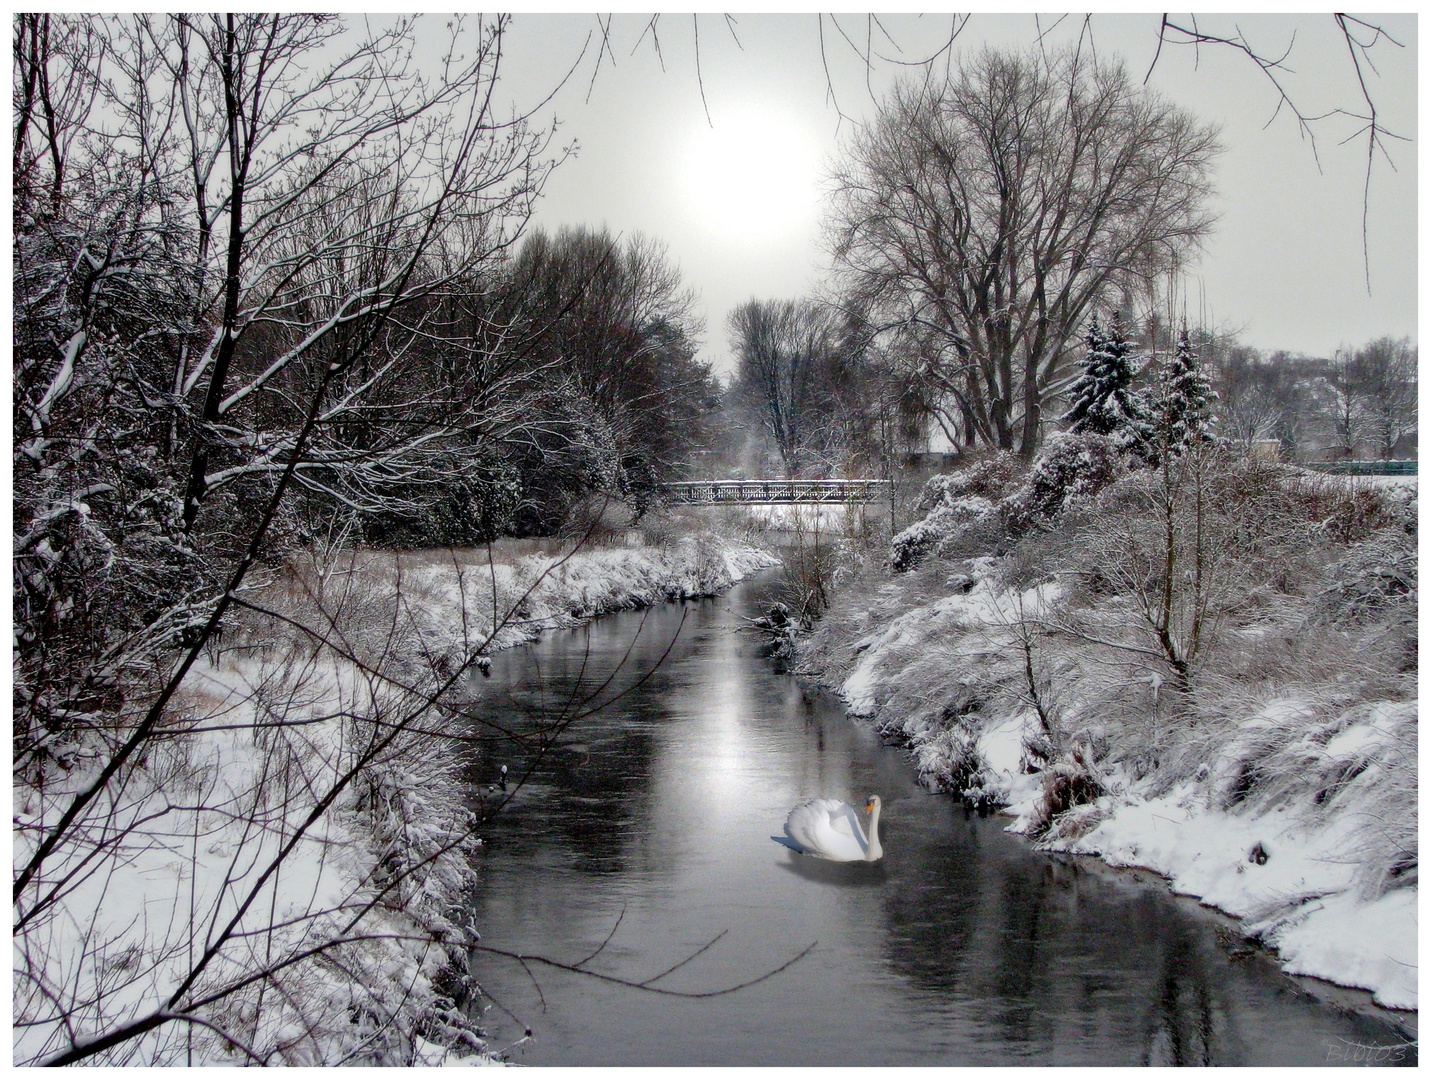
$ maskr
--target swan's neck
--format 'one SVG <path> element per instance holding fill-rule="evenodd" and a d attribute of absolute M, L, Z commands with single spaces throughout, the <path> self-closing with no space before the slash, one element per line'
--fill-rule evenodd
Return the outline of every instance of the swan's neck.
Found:
<path fill-rule="evenodd" d="M 882 857 L 882 850 L 878 836 L 878 823 L 881 807 L 877 804 L 871 810 L 869 826 L 868 844 L 865 857 L 867 861 L 874 861 Z"/>

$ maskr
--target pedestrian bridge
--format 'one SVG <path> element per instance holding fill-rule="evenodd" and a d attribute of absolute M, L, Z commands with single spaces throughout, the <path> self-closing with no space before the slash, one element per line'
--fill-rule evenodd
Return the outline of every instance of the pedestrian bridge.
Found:
<path fill-rule="evenodd" d="M 890 497 L 889 481 L 861 479 L 825 480 L 757 479 L 753 480 L 710 480 L 661 484 L 660 489 L 671 503 L 690 505 L 820 504 L 888 502 Z"/>

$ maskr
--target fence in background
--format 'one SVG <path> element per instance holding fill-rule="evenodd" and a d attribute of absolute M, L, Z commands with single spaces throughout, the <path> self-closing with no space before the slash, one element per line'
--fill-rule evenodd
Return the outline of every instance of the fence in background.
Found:
<path fill-rule="evenodd" d="M 1352 460 L 1307 462 L 1306 467 L 1326 473 L 1357 476 L 1401 476 L 1418 475 L 1417 460 L 1412 459 L 1402 460 L 1378 460 L 1362 461 Z"/>

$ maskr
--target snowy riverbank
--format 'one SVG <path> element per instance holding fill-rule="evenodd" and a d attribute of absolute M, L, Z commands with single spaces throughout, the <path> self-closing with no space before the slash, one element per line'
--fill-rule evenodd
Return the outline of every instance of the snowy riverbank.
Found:
<path fill-rule="evenodd" d="M 1108 768 L 1097 777 L 1106 794 L 1066 812 L 1038 843 L 1046 849 L 1099 856 L 1114 866 L 1143 867 L 1167 877 L 1171 888 L 1242 919 L 1246 933 L 1278 951 L 1284 970 L 1372 991 L 1378 1003 L 1391 1008 L 1417 1009 L 1417 888 L 1413 885 L 1378 894 L 1359 857 L 1371 835 L 1387 827 L 1379 815 L 1377 786 L 1394 773 L 1415 784 L 1416 705 L 1405 701 L 1364 702 L 1332 716 L 1319 711 L 1317 702 L 1288 698 L 1235 722 L 1242 741 L 1229 744 L 1190 780 L 1167 789 L 1166 778 L 1156 773 L 1140 779 L 1126 768 Z M 989 577 L 978 577 L 970 590 L 911 608 L 850 644 L 860 659 L 837 685 L 852 713 L 907 741 L 929 786 L 958 794 L 974 783 L 1015 818 L 1009 830 L 1027 833 L 1043 811 L 1045 774 L 1030 767 L 1028 743 L 1037 739 L 1039 724 L 1024 702 L 983 699 L 982 716 L 955 733 L 912 704 L 936 667 L 946 665 L 963 674 L 954 654 L 986 667 L 984 687 L 1009 673 L 995 671 L 1016 603 L 1029 615 L 1047 599 L 1031 589 L 1020 597 L 999 590 Z M 1225 809 L 1222 798 L 1242 774 L 1246 749 L 1274 742 L 1285 764 L 1296 763 L 1302 775 L 1288 774 L 1277 796 Z M 979 682 L 965 678 L 964 691 L 979 696 Z"/>
<path fill-rule="evenodd" d="M 114 797 L 90 804 L 69 846 L 60 846 L 16 907 L 28 923 L 16 939 L 13 1061 L 38 1064 L 116 1031 L 131 1035 L 86 1061 L 97 1064 L 434 1064 L 436 1044 L 456 1045 L 452 1060 L 483 1050 L 459 1007 L 470 850 L 476 842 L 460 751 L 434 695 L 459 694 L 464 660 L 609 611 L 719 592 L 777 559 L 748 546 L 707 535 L 662 547 L 598 549 L 493 561 L 476 551 L 396 555 L 370 551 L 276 575 L 244 593 L 249 608 L 190 672 L 170 707 L 166 738 L 125 776 Z M 95 777 L 97 755 L 78 752 L 66 770 L 14 788 L 17 866 Z"/>
<path fill-rule="evenodd" d="M 1245 935 L 1275 950 L 1285 971 L 1369 990 L 1379 1005 L 1408 1011 L 1418 1008 L 1416 806 L 1415 547 L 1402 530 L 1415 516 L 1415 481 L 1394 490 L 1374 529 L 1320 548 L 1317 563 L 1288 562 L 1296 579 L 1279 592 L 1256 587 L 1221 611 L 1201 688 L 1190 698 L 1172 694 L 1167 666 L 1126 627 L 1135 625 L 1108 580 L 1118 580 L 1104 562 L 1093 590 L 1069 552 L 1121 511 L 1116 503 L 1088 504 L 1080 521 L 1035 539 L 1038 563 L 1017 547 L 1006 556 L 924 561 L 915 572 L 890 577 L 874 568 L 840 594 L 824 623 L 801 649 L 801 664 L 842 693 L 851 711 L 909 746 L 927 785 L 1014 816 L 1010 827 L 1045 849 L 1098 856 L 1114 866 L 1147 868 L 1166 877 L 1171 888 L 1241 919 Z M 962 533 L 935 517 L 974 500 L 958 489 L 929 515 L 930 530 L 957 551 Z M 1297 477 L 1275 480 L 1295 489 Z"/>
<path fill-rule="evenodd" d="M 721 593 L 754 571 L 778 564 L 778 557 L 746 544 L 709 535 L 662 546 L 579 549 L 573 553 L 535 554 L 489 564 L 482 551 L 420 553 L 400 558 L 374 554 L 376 572 L 403 577 L 415 630 L 436 648 L 462 651 L 481 640 L 483 653 L 527 642 L 546 630 L 573 625 L 605 613 Z"/>

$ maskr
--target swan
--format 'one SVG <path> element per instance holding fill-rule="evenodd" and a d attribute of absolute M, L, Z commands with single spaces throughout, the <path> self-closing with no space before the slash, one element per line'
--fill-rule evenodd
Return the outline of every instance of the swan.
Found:
<path fill-rule="evenodd" d="M 872 862 L 881 858 L 883 854 L 877 831 L 881 802 L 879 795 L 870 795 L 864 810 L 870 815 L 868 841 L 852 806 L 842 801 L 833 799 L 816 799 L 797 806 L 789 813 L 784 827 L 786 835 L 770 838 L 798 853 L 839 862 L 863 861 Z"/>

